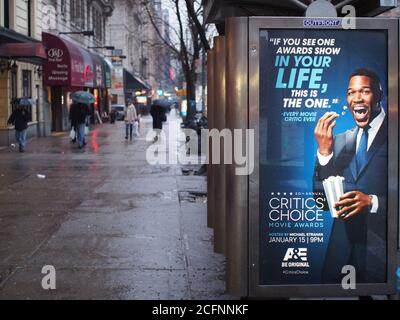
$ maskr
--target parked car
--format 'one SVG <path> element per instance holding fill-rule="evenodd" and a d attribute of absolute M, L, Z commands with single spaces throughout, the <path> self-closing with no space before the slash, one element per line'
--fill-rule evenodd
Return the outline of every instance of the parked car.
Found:
<path fill-rule="evenodd" d="M 112 105 L 111 106 L 111 110 L 115 109 L 115 119 L 121 121 L 123 121 L 125 116 L 124 111 L 125 106 L 121 104 L 114 104 Z"/>

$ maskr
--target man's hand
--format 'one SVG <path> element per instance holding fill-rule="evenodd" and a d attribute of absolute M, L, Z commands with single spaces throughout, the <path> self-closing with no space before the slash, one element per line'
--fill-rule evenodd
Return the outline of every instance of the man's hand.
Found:
<path fill-rule="evenodd" d="M 371 208 L 372 200 L 370 196 L 363 193 L 359 191 L 352 191 L 344 194 L 340 197 L 339 201 L 335 203 L 335 208 L 342 207 L 337 213 L 337 217 L 340 219 L 347 219 L 353 216 L 362 212 L 366 207 L 367 209 Z"/>
<path fill-rule="evenodd" d="M 338 114 L 334 112 L 326 112 L 319 120 L 315 128 L 314 133 L 318 146 L 318 150 L 321 155 L 326 156 L 330 155 L 332 153 L 333 145 L 333 128 L 336 124 L 335 120 L 338 116 Z"/>

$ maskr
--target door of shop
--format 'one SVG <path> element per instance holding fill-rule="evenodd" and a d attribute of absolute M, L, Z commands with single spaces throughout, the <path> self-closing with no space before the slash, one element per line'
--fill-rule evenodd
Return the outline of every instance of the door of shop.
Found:
<path fill-rule="evenodd" d="M 63 92 L 62 87 L 58 86 L 55 86 L 51 88 L 51 95 L 52 99 L 51 101 L 52 123 L 52 131 L 62 131 L 62 98 Z"/>

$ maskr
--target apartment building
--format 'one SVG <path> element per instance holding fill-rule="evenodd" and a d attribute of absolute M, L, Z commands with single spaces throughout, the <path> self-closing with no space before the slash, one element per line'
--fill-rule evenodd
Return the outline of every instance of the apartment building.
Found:
<path fill-rule="evenodd" d="M 114 91 L 114 96 L 120 103 L 124 99 L 137 95 L 140 90 L 150 98 L 162 83 L 163 71 L 169 71 L 166 61 L 165 46 L 159 38 L 143 2 L 139 0 L 114 0 L 115 9 L 107 24 L 108 37 L 113 39 L 113 43 L 123 51 L 123 55 L 127 57 L 121 61 L 116 61 L 117 68 L 122 68 L 121 74 L 123 74 L 125 85 L 123 89 L 125 93 Z M 163 12 L 161 6 L 161 2 L 156 0 L 151 0 L 145 2 L 150 14 L 157 25 L 161 34 L 165 34 L 168 30 L 163 19 L 169 16 L 163 16 Z"/>

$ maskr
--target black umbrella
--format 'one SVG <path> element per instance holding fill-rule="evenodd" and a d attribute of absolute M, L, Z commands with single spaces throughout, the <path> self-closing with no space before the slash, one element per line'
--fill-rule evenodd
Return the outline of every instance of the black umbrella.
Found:
<path fill-rule="evenodd" d="M 165 111 L 169 111 L 171 107 L 171 103 L 167 100 L 163 99 L 156 99 L 153 101 L 153 105 L 162 109 Z"/>
<path fill-rule="evenodd" d="M 22 106 L 30 106 L 34 104 L 34 103 L 32 99 L 23 97 L 24 98 L 20 98 L 18 102 L 19 105 Z"/>

